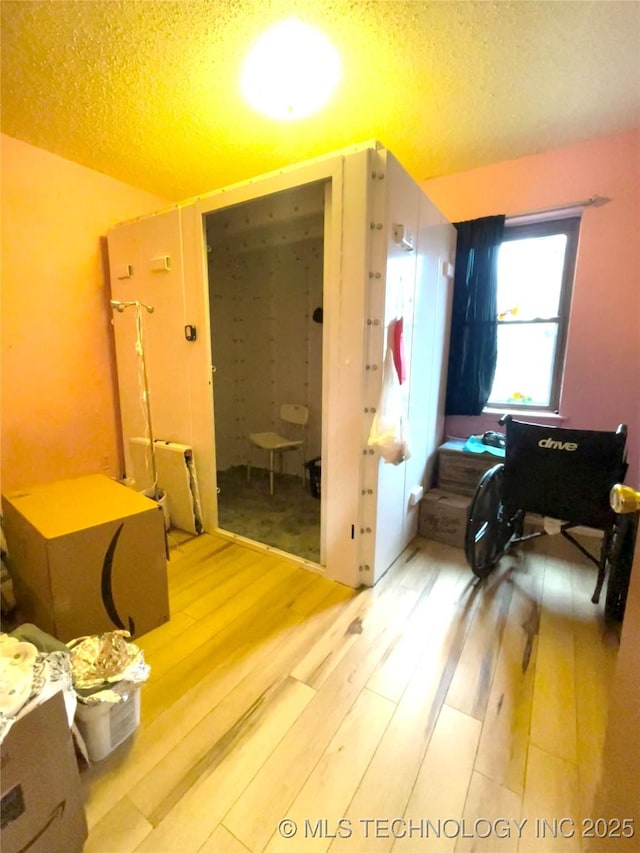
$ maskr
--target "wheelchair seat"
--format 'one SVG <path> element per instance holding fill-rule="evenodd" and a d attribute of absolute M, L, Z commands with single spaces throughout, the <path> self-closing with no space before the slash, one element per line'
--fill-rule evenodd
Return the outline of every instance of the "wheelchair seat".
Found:
<path fill-rule="evenodd" d="M 486 472 L 479 483 L 469 509 L 465 541 L 465 554 L 472 571 L 481 578 L 486 576 L 512 544 L 545 535 L 545 530 L 524 536 L 524 517 L 527 512 L 559 520 L 560 532 L 598 567 L 598 577 L 592 600 L 597 604 L 607 568 L 612 574 L 623 557 L 627 563 L 630 538 L 629 525 L 634 523 L 633 536 L 638 520 L 616 515 L 609 504 L 612 486 L 623 481 L 626 474 L 626 427 L 621 425 L 614 431 L 579 430 L 545 426 L 517 421 L 507 414 L 499 422 L 506 427 L 505 461 Z M 601 552 L 597 559 L 568 532 L 577 526 L 594 528 L 603 532 Z M 614 586 L 620 590 L 619 576 Z"/>

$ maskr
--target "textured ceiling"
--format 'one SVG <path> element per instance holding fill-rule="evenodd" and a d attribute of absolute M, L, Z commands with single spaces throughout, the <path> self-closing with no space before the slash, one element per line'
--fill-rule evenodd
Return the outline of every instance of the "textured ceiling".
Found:
<path fill-rule="evenodd" d="M 176 201 L 374 137 L 391 149 L 417 181 L 640 126 L 640 3 L 613 0 L 544 2 L 417 2 L 352 0 L 89 0 L 2 1 L 2 132 Z M 239 97 L 238 76 L 246 50 L 269 25 L 293 14 L 325 31 L 342 56 L 343 78 L 334 99 L 319 115 L 297 122 L 281 123 L 255 114 Z"/>

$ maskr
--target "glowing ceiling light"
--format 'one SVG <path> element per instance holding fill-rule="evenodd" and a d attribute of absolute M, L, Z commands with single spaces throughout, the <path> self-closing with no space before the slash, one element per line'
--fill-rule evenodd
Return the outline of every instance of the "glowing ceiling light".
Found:
<path fill-rule="evenodd" d="M 340 78 L 340 61 L 336 50 L 324 35 L 312 27 L 294 18 L 280 22 L 269 29 L 258 41 L 245 60 L 241 78 L 241 89 L 246 100 L 257 110 L 273 118 L 288 120 L 303 118 L 321 109 L 331 96 Z"/>

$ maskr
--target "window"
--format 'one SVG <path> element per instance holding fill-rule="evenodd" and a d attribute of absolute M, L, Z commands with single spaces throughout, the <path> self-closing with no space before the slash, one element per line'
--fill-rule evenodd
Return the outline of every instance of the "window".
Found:
<path fill-rule="evenodd" d="M 518 224 L 506 221 L 505 235 L 499 251 L 497 298 L 498 322 L 498 355 L 494 381 L 488 403 L 489 407 L 558 411 L 566 343 L 566 339 L 580 219 L 573 217 Z"/>

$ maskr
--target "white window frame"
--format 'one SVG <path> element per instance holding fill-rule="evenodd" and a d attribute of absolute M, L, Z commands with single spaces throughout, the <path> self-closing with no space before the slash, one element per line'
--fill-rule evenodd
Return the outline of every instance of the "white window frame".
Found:
<path fill-rule="evenodd" d="M 536 318 L 531 320 L 497 320 L 499 326 L 503 324 L 514 325 L 530 325 L 543 322 L 557 322 L 558 330 L 552 370 L 550 400 L 548 406 L 542 406 L 538 403 L 526 403 L 521 401 L 510 403 L 488 400 L 485 409 L 510 411 L 519 410 L 559 413 L 560 401 L 566 354 L 567 338 L 581 218 L 578 211 L 572 210 L 563 215 L 557 213 L 545 216 L 515 217 L 506 219 L 503 243 L 514 240 L 563 234 L 567 235 L 567 240 L 560 293 L 558 315 L 553 317 Z"/>

